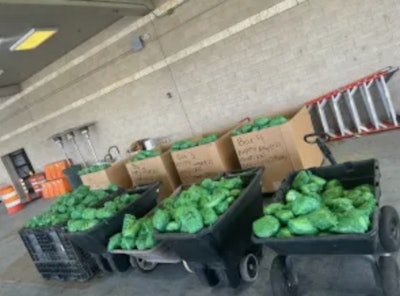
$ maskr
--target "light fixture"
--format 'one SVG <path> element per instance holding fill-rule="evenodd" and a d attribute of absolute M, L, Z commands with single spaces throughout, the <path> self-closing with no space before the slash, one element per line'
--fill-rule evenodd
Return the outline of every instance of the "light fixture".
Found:
<path fill-rule="evenodd" d="M 4 72 L 4 70 L 0 69 L 0 77 Z"/>
<path fill-rule="evenodd" d="M 57 33 L 58 30 L 54 28 L 43 28 L 39 29 L 37 28 L 33 28 L 12 45 L 10 48 L 11 51 L 17 51 L 32 50 L 36 48 L 53 36 L 53 35 Z"/>

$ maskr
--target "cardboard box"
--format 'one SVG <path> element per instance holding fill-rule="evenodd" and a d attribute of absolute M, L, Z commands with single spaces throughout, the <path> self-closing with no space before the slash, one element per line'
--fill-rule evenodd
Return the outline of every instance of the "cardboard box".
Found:
<path fill-rule="evenodd" d="M 162 149 L 163 152 L 162 155 L 150 158 L 135 162 L 127 162 L 126 167 L 132 181 L 133 186 L 147 184 L 158 181 L 161 182 L 160 191 L 160 198 L 164 198 L 170 196 L 173 192 L 181 183 L 176 169 L 172 160 L 171 154 L 168 149 Z"/>
<path fill-rule="evenodd" d="M 132 187 L 132 182 L 125 165 L 128 160 L 126 159 L 113 164 L 112 166 L 105 170 L 89 174 L 83 175 L 81 177 L 83 184 L 91 187 L 91 189 L 106 189 L 111 183 L 123 188 L 128 189 Z"/>
<path fill-rule="evenodd" d="M 214 142 L 199 146 L 179 151 L 172 151 L 171 154 L 181 180 L 183 184 L 190 184 L 198 182 L 206 178 L 212 178 L 223 172 L 240 169 L 240 165 L 233 146 L 230 133 L 232 129 L 214 132 L 218 135 L 218 139 Z M 204 136 L 212 134 L 210 133 L 201 136 L 189 139 L 193 141 L 198 141 Z"/>
<path fill-rule="evenodd" d="M 293 116 L 287 123 L 277 126 L 258 131 L 232 137 L 233 143 L 242 168 L 257 167 L 261 166 L 265 168 L 263 179 L 263 191 L 274 191 L 278 189 L 282 180 L 292 171 L 318 166 L 322 165 L 323 156 L 317 145 L 308 144 L 303 141 L 303 135 L 314 132 L 312 121 L 305 106 L 300 111 Z"/>

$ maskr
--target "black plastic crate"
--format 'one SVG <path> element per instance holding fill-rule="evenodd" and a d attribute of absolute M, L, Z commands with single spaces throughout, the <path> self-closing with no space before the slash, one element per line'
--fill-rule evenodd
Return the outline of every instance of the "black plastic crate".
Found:
<path fill-rule="evenodd" d="M 24 243 L 31 257 L 34 262 L 45 262 L 43 263 L 66 261 L 79 259 L 80 252 L 78 252 L 73 244 L 66 236 L 65 232 L 61 226 L 53 226 L 55 227 L 29 229 L 25 228 L 19 231 L 20 236 Z"/>
<path fill-rule="evenodd" d="M 136 193 L 141 195 L 139 199 L 130 204 L 118 212 L 113 216 L 103 221 L 90 229 L 82 232 L 72 233 L 68 234 L 69 238 L 78 246 L 90 253 L 100 255 L 107 252 L 107 245 L 109 237 L 118 232 L 121 228 L 125 214 L 131 214 L 139 218 L 145 215 L 156 206 L 160 183 L 153 183 L 145 186 L 138 186 L 126 192 L 131 194 Z M 111 199 L 103 200 L 103 204 Z"/>
<path fill-rule="evenodd" d="M 99 270 L 96 262 L 91 255 L 72 243 L 64 229 L 64 225 L 38 228 L 23 228 L 18 232 L 26 248 L 39 272 L 45 279 L 74 280 L 85 281 L 94 276 Z M 96 203 L 91 207 L 99 207 L 106 201 L 114 198 L 125 191 L 120 187 L 116 192 L 111 193 L 101 201 Z M 57 269 L 57 266 L 61 267 Z"/>
<path fill-rule="evenodd" d="M 218 220 L 213 226 L 205 228 L 196 234 L 178 233 L 163 233 L 155 232 L 155 238 L 160 241 L 164 242 L 182 258 L 197 275 L 200 279 L 208 285 L 213 286 L 222 282 L 236 288 L 241 281 L 239 265 L 244 256 L 250 253 L 261 254 L 261 249 L 252 243 L 251 238 L 252 228 L 252 224 L 254 220 L 262 215 L 263 197 L 261 191 L 261 180 L 264 169 L 256 168 L 221 175 L 228 178 L 240 176 L 245 183 L 245 187 L 240 196 Z"/>
<path fill-rule="evenodd" d="M 53 262 L 41 263 L 39 262 L 35 263 L 35 266 L 43 278 L 48 280 L 71 281 L 81 281 L 81 282 L 90 280 L 93 277 L 99 272 L 99 267 L 95 259 L 88 255 L 85 261 L 71 261 Z"/>
<path fill-rule="evenodd" d="M 326 236 L 308 236 L 288 238 L 258 238 L 253 235 L 252 239 L 255 243 L 264 245 L 272 249 L 279 254 L 283 254 L 287 255 L 292 254 L 304 255 L 309 254 L 373 254 L 380 250 L 379 237 L 379 227 L 380 211 L 378 207 L 372 218 L 371 228 L 369 232 L 365 234 L 341 234 Z M 376 199 L 379 203 L 381 193 L 380 186 L 380 174 L 378 161 L 374 159 L 351 162 L 324 167 L 308 169 L 314 174 L 326 179 L 339 179 L 347 190 L 363 184 L 368 184 L 374 186 Z M 281 187 L 276 193 L 276 201 L 280 202 L 284 201 L 285 196 L 298 172 L 293 172 L 283 181 Z"/>
<path fill-rule="evenodd" d="M 75 247 L 67 236 L 63 228 L 66 223 L 55 226 L 36 228 L 24 228 L 19 231 L 19 234 L 25 245 L 31 257 L 34 262 L 56 262 L 72 260 L 78 260 L 77 253 Z M 102 200 L 91 206 L 97 208 L 101 206 L 106 202 L 125 192 L 125 189 L 119 188 L 116 192 L 112 192 Z"/>
<path fill-rule="evenodd" d="M 62 227 L 58 226 L 56 227 L 29 229 L 25 228 L 20 230 L 19 234 L 31 257 L 38 271 L 45 279 L 86 281 L 93 277 L 99 270 L 95 260 L 91 256 L 91 255 L 73 244 L 64 231 Z"/>

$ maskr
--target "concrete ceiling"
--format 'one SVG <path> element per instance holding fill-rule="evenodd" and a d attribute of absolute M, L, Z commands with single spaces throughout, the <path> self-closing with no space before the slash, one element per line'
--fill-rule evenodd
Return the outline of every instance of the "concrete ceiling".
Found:
<path fill-rule="evenodd" d="M 30 4 L 41 1 L 30 0 L 26 1 L 13 0 L 9 1 L 0 0 L 0 69 L 4 71 L 0 78 L 0 96 L 2 96 L 2 88 L 17 85 L 42 69 L 46 66 L 119 19 L 125 15 L 143 15 L 152 9 L 144 5 L 127 7 L 125 4 L 121 6 L 102 0 L 98 6 L 94 5 L 95 1 L 82 2 L 78 1 L 53 1 L 57 2 L 70 2 L 74 5 L 59 5 L 51 5 L 50 1 L 40 4 Z M 58 33 L 36 49 L 29 51 L 13 52 L 9 50 L 10 45 L 32 28 L 42 28 L 53 27 L 58 28 Z M 148 0 L 132 0 L 138 2 L 151 2 Z M 6 2 L 20 3 L 24 2 L 29 4 L 10 4 Z M 75 3 L 83 3 L 81 5 Z"/>

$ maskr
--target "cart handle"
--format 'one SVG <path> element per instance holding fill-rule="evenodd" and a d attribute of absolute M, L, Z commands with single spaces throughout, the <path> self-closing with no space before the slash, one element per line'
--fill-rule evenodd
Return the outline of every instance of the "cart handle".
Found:
<path fill-rule="evenodd" d="M 303 139 L 306 143 L 310 144 L 314 144 L 318 142 L 318 139 L 324 143 L 325 143 L 331 140 L 331 138 L 328 133 L 322 132 L 316 132 L 318 133 L 314 133 L 306 134 Z"/>
<path fill-rule="evenodd" d="M 240 123 L 238 124 L 248 123 L 252 120 L 251 119 L 250 117 L 246 117 L 244 118 L 238 122 Z"/>
<path fill-rule="evenodd" d="M 306 143 L 311 144 L 317 144 L 319 148 L 323 154 L 325 158 L 329 160 L 329 161 L 332 165 L 336 165 L 337 163 L 332 153 L 326 144 L 331 138 L 328 134 L 323 132 L 318 132 L 320 133 L 316 133 L 306 134 L 303 139 Z"/>

